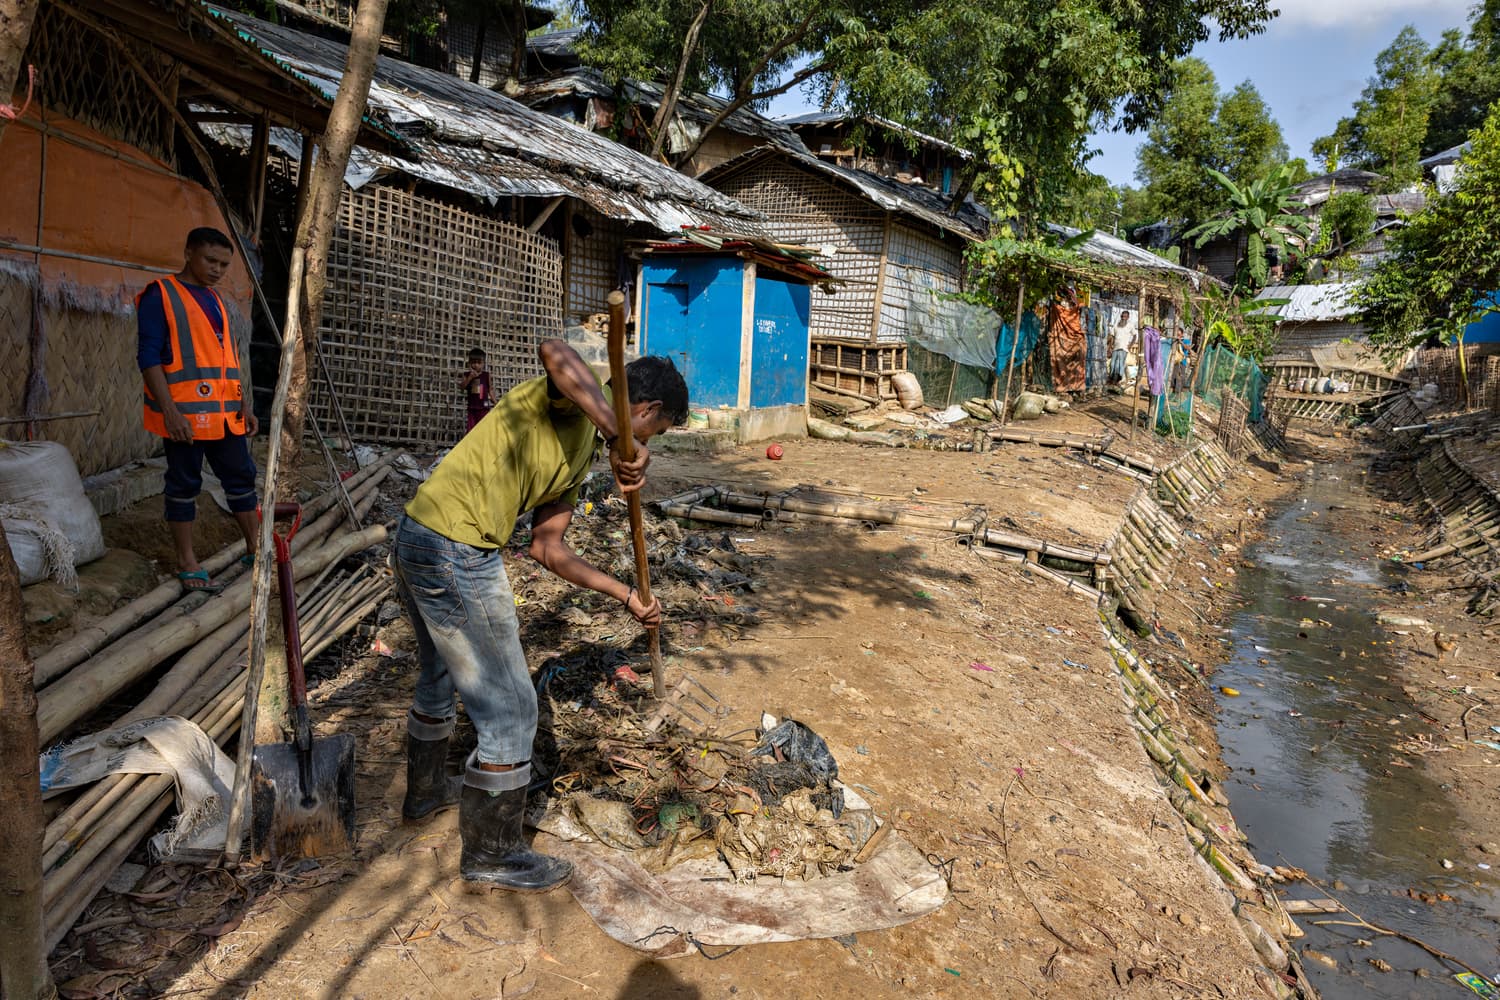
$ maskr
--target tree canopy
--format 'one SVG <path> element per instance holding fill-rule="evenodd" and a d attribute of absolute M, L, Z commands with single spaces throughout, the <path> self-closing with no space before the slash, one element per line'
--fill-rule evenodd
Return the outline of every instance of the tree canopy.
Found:
<path fill-rule="evenodd" d="M 1379 264 L 1358 294 L 1372 341 L 1394 352 L 1415 345 L 1433 333 L 1450 342 L 1461 342 L 1465 327 L 1500 309 L 1500 255 L 1495 252 L 1496 233 L 1500 233 L 1500 104 L 1494 105 L 1481 128 L 1470 134 L 1471 148 L 1462 159 L 1453 193 L 1435 198 L 1391 238 L 1391 255 Z"/>
<path fill-rule="evenodd" d="M 1475 7 L 1467 38 L 1457 29 L 1448 30 L 1431 53 L 1431 61 L 1440 78 L 1422 150 L 1423 155 L 1431 155 L 1459 145 L 1469 132 L 1481 124 L 1489 107 L 1500 99 L 1500 0 L 1486 0 Z"/>
<path fill-rule="evenodd" d="M 1213 170 L 1242 186 L 1287 162 L 1288 151 L 1279 126 L 1256 88 L 1248 80 L 1221 96 L 1212 70 L 1200 59 L 1190 57 L 1178 61 L 1160 115 L 1147 129 L 1147 139 L 1138 152 L 1137 176 L 1153 216 L 1194 225 L 1206 221 L 1228 205 L 1228 192 L 1210 174 Z"/>
<path fill-rule="evenodd" d="M 1004 219 L 1020 218 L 1026 226 L 1064 199 L 1085 156 L 1086 136 L 1098 125 L 1115 121 L 1128 128 L 1141 128 L 1156 112 L 1172 80 L 1174 62 L 1211 35 L 1211 23 L 1223 39 L 1260 33 L 1273 15 L 1268 0 L 1171 0 L 1142 4 L 1097 0 L 923 0 L 918 3 L 865 0 L 572 0 L 581 19 L 590 26 L 584 58 L 614 74 L 672 80 L 675 69 L 685 65 L 684 83 L 728 94 L 743 104 L 765 99 L 776 88 L 808 79 L 825 104 L 858 115 L 875 114 L 970 148 L 977 154 L 958 190 L 972 190 Z"/>
<path fill-rule="evenodd" d="M 1440 78 L 1432 63 L 1430 48 L 1413 26 L 1406 26 L 1386 49 L 1376 56 L 1376 71 L 1355 103 L 1353 115 L 1342 119 L 1331 134 L 1317 139 L 1312 148 L 1317 156 L 1386 175 L 1393 187 L 1400 188 L 1420 180 L 1422 150 L 1439 89 Z"/>

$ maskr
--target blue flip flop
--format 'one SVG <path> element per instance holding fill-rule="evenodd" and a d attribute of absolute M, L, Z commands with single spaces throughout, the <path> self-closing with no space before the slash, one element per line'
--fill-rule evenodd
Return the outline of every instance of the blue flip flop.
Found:
<path fill-rule="evenodd" d="M 207 571 L 202 569 L 195 571 L 178 573 L 178 578 L 185 591 L 213 594 L 221 592 L 224 588 L 223 584 L 211 579 Z"/>

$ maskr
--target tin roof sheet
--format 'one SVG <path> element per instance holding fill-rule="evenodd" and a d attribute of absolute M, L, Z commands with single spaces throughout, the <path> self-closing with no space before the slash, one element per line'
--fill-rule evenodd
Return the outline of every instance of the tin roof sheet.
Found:
<path fill-rule="evenodd" d="M 760 216 L 722 193 L 593 132 L 532 109 L 501 94 L 443 73 L 380 56 L 369 96 L 369 114 L 405 138 L 414 160 L 357 147 L 345 178 L 354 188 L 384 174 L 401 173 L 494 202 L 503 197 L 575 196 L 606 217 L 647 224 L 664 233 L 675 233 L 686 225 L 709 225 L 766 236 Z M 347 54 L 346 45 L 234 12 L 214 8 L 214 15 L 230 25 L 268 61 L 329 93 L 336 92 Z M 234 141 L 238 132 L 233 126 L 217 130 L 218 136 Z"/>

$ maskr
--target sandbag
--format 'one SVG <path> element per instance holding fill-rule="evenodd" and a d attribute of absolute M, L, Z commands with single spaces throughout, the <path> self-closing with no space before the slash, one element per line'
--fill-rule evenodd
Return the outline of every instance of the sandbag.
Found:
<path fill-rule="evenodd" d="M 916 376 L 910 372 L 896 372 L 891 377 L 891 384 L 896 394 L 899 404 L 906 410 L 916 410 L 921 408 L 924 404 L 922 388 Z"/>
<path fill-rule="evenodd" d="M 106 551 L 99 519 L 86 495 L 76 467 L 66 447 L 56 442 L 0 442 L 0 512 L 11 553 L 17 564 L 23 586 L 51 578 L 67 588 L 76 586 L 75 567 L 102 557 Z"/>
<path fill-rule="evenodd" d="M 1034 420 L 1040 418 L 1045 411 L 1045 398 L 1039 394 L 1030 392 L 1022 392 L 1017 396 L 1012 413 L 1013 419 L 1020 420 Z"/>

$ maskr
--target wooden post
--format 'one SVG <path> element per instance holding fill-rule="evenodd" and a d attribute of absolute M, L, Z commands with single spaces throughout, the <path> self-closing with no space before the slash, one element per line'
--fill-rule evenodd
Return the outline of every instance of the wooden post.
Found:
<path fill-rule="evenodd" d="M 302 145 L 298 173 L 298 183 L 295 202 L 295 215 L 299 220 L 306 210 L 313 172 L 315 168 L 316 142 L 311 135 L 305 133 L 302 137 Z"/>
<path fill-rule="evenodd" d="M 892 227 L 891 216 L 888 212 L 885 218 L 882 235 L 881 255 L 878 266 L 872 313 L 872 321 L 869 336 L 870 344 L 878 344 L 887 277 Z M 876 381 L 876 390 L 872 395 L 879 397 L 879 378 L 877 374 Z M 875 370 L 879 370 L 878 359 Z M 862 361 L 861 370 L 865 367 Z M 863 351 L 860 356 L 865 356 Z"/>
<path fill-rule="evenodd" d="M 1138 420 L 1140 394 L 1140 379 L 1146 368 L 1144 330 L 1145 318 L 1144 313 L 1146 289 L 1143 284 L 1138 289 L 1137 312 L 1137 370 L 1134 383 L 1129 441 L 1134 442 Z"/>
<path fill-rule="evenodd" d="M 267 176 L 269 124 L 268 116 L 263 113 L 254 121 L 250 151 L 250 171 L 246 194 L 246 215 L 248 222 L 248 238 L 255 246 L 260 246 Z"/>
<path fill-rule="evenodd" d="M 1024 296 L 1024 280 L 1018 278 L 1018 290 L 1015 323 L 1013 329 L 1012 345 L 1007 366 L 1006 386 L 1000 413 L 1001 426 L 1005 426 L 1009 421 L 1009 404 L 1014 364 L 1021 332 Z"/>
<path fill-rule="evenodd" d="M 33 665 L 26 643 L 19 573 L 0 525 L 0 843 L 6 844 L 6 863 L 0 866 L 0 943 L 0 995 L 7 1000 L 28 1000 L 54 995 L 47 965 L 43 934 L 42 844 L 45 825 L 38 766 L 39 743 Z"/>
<path fill-rule="evenodd" d="M 358 136 L 379 49 L 388 0 L 365 0 L 356 11 L 347 60 L 313 172 L 308 199 L 299 221 L 288 275 L 288 304 L 276 392 L 273 397 L 264 507 L 272 509 L 279 493 L 295 497 L 295 477 L 282 475 L 283 451 L 288 465 L 295 469 L 307 399 L 306 352 L 303 339 L 315 337 L 326 280 L 327 255 L 336 222 L 348 160 Z M 267 611 L 272 588 L 272 519 L 262 520 L 258 550 L 268 556 L 257 560 L 251 608 L 250 656 L 234 791 L 230 805 L 225 857 L 228 864 L 238 863 L 249 806 L 250 755 L 256 742 L 280 740 L 285 704 L 285 659 L 278 658 L 279 671 L 267 671 Z M 262 699 L 272 711 L 266 721 L 259 718 Z"/>

